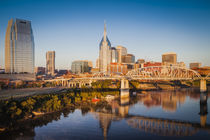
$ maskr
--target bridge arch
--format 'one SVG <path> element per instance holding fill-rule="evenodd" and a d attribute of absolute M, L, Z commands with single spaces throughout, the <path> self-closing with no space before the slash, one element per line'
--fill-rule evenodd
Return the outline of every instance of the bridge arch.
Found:
<path fill-rule="evenodd" d="M 200 79 L 201 77 L 201 76 L 198 72 L 191 69 L 175 66 L 151 66 L 153 67 L 148 67 L 140 68 L 133 70 L 129 71 L 126 75 L 128 77 L 134 79 L 151 79 L 162 80 L 187 80 Z"/>
<path fill-rule="evenodd" d="M 210 74 L 209 72 L 206 76 L 206 80 L 207 79 L 209 78 L 210 80 Z"/>

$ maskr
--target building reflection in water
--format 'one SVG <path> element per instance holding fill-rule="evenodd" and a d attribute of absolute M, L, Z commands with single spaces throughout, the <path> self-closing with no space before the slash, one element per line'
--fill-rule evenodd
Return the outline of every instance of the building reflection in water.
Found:
<path fill-rule="evenodd" d="M 164 119 L 147 117 L 129 114 L 129 107 L 131 104 L 130 98 L 121 98 L 119 102 L 113 101 L 108 103 L 110 103 L 112 107 L 112 114 L 98 113 L 95 114 L 99 120 L 100 126 L 102 129 L 104 139 L 107 139 L 109 129 L 112 121 L 117 121 L 126 118 L 127 124 L 132 127 L 148 133 L 150 133 L 165 136 L 191 136 L 193 135 L 203 128 L 209 132 L 210 132 L 210 127 L 208 124 L 206 127 L 207 113 L 207 94 L 205 93 L 201 93 L 200 96 L 200 124 L 196 123 L 192 123 L 183 121 L 179 121 L 170 119 Z M 167 111 L 174 112 L 176 111 L 178 105 L 183 104 L 184 104 L 187 94 L 189 97 L 190 93 L 176 92 L 172 92 L 174 93 L 159 93 L 142 95 L 138 98 L 140 102 L 143 102 L 145 106 L 150 107 L 158 106 L 162 106 L 162 109 Z"/>
<path fill-rule="evenodd" d="M 186 99 L 186 95 L 180 92 L 173 92 L 173 91 L 168 93 L 158 92 L 154 93 L 154 92 L 151 93 L 149 92 L 146 94 L 139 96 L 138 100 L 141 102 L 148 108 L 161 106 L 163 110 L 167 111 L 166 112 L 170 111 L 171 112 L 175 112 L 177 110 L 177 106 L 183 104 L 185 104 L 184 103 Z"/>
<path fill-rule="evenodd" d="M 125 97 L 127 98 L 120 98 L 120 101 L 115 100 L 109 101 L 110 106 L 111 104 L 112 109 L 112 113 L 105 113 L 99 112 L 95 113 L 96 118 L 99 120 L 99 124 L 101 129 L 102 129 L 103 135 L 105 140 L 107 139 L 108 132 L 111 125 L 112 120 L 113 121 L 116 121 L 121 120 L 128 115 L 129 107 L 130 97 Z M 126 91 L 129 92 L 129 90 Z"/>

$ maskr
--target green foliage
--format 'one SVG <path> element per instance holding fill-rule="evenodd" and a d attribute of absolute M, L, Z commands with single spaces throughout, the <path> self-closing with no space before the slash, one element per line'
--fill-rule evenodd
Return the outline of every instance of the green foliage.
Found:
<path fill-rule="evenodd" d="M 110 88 L 111 84 L 112 86 L 112 81 L 110 80 L 99 80 L 101 81 L 94 82 L 92 83 L 92 87 L 95 88 L 102 89 L 100 88 L 105 89 Z"/>
<path fill-rule="evenodd" d="M 22 110 L 18 108 L 17 109 L 15 114 L 18 116 L 22 113 Z"/>
<path fill-rule="evenodd" d="M 64 107 L 67 107 L 71 105 L 71 98 L 64 95 L 63 99 L 62 100 L 63 105 L 64 103 Z"/>
<path fill-rule="evenodd" d="M 20 114 L 21 116 L 22 111 L 19 107 L 18 109 L 17 103 L 14 101 L 11 102 L 6 105 L 9 105 L 5 108 L 6 110 L 5 114 L 6 113 L 9 117 L 10 115 L 10 118 L 14 119 L 19 118 Z"/>
<path fill-rule="evenodd" d="M 58 111 L 62 110 L 67 107 L 72 107 L 75 105 L 82 105 L 82 110 L 83 114 L 87 113 L 90 109 L 89 106 L 93 104 L 91 104 L 91 99 L 96 98 L 94 97 L 100 98 L 104 97 L 108 95 L 119 95 L 119 91 L 107 92 L 85 92 L 75 91 L 75 93 L 71 92 L 67 93 L 54 94 L 50 94 L 36 95 L 31 97 L 27 97 L 19 99 L 12 99 L 5 101 L 0 101 L 0 119 L 13 120 L 25 118 L 26 118 L 31 115 L 33 111 L 38 112 L 46 112 L 46 113 Z M 96 105 L 96 108 L 100 108 L 99 109 L 104 107 L 105 104 L 107 110 L 111 108 L 105 103 L 100 103 Z M 87 103 L 89 102 L 90 104 Z"/>
<path fill-rule="evenodd" d="M 31 98 L 29 98 L 26 100 L 21 102 L 21 105 L 22 109 L 26 112 L 31 112 L 33 110 L 34 106 L 34 105 L 36 102 L 37 101 Z"/>
<path fill-rule="evenodd" d="M 81 101 L 81 97 L 75 97 L 75 103 L 77 103 Z"/>

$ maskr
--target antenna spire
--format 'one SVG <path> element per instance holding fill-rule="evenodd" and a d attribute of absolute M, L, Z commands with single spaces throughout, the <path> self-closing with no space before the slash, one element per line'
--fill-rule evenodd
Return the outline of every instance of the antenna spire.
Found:
<path fill-rule="evenodd" d="M 104 41 L 106 41 L 106 33 L 107 35 L 106 30 L 106 21 L 104 19 Z"/>

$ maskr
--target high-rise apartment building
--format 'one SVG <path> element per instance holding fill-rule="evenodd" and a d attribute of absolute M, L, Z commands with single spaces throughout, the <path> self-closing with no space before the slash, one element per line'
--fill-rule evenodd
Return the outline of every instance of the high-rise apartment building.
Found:
<path fill-rule="evenodd" d="M 6 32 L 5 43 L 5 72 L 8 73 L 34 73 L 34 38 L 31 23 L 31 21 L 24 20 L 20 19 L 13 19 L 9 20 Z"/>
<path fill-rule="evenodd" d="M 100 48 L 99 51 L 99 71 L 102 72 L 107 72 L 107 67 L 109 63 L 110 65 L 111 59 L 111 44 L 107 36 L 106 29 L 106 24 L 104 24 L 104 35 L 100 43 L 99 48 Z"/>
<path fill-rule="evenodd" d="M 177 62 L 177 54 L 172 52 L 168 53 L 166 53 L 162 54 L 162 62 L 164 65 L 167 64 L 165 65 L 170 64 L 176 64 Z"/>
<path fill-rule="evenodd" d="M 48 51 L 46 54 L 46 74 L 51 75 L 55 75 L 55 51 Z"/>
<path fill-rule="evenodd" d="M 118 59 L 118 63 L 122 63 L 122 56 L 127 55 L 127 49 L 125 47 L 121 46 L 117 46 L 116 49 L 117 49 Z"/>

